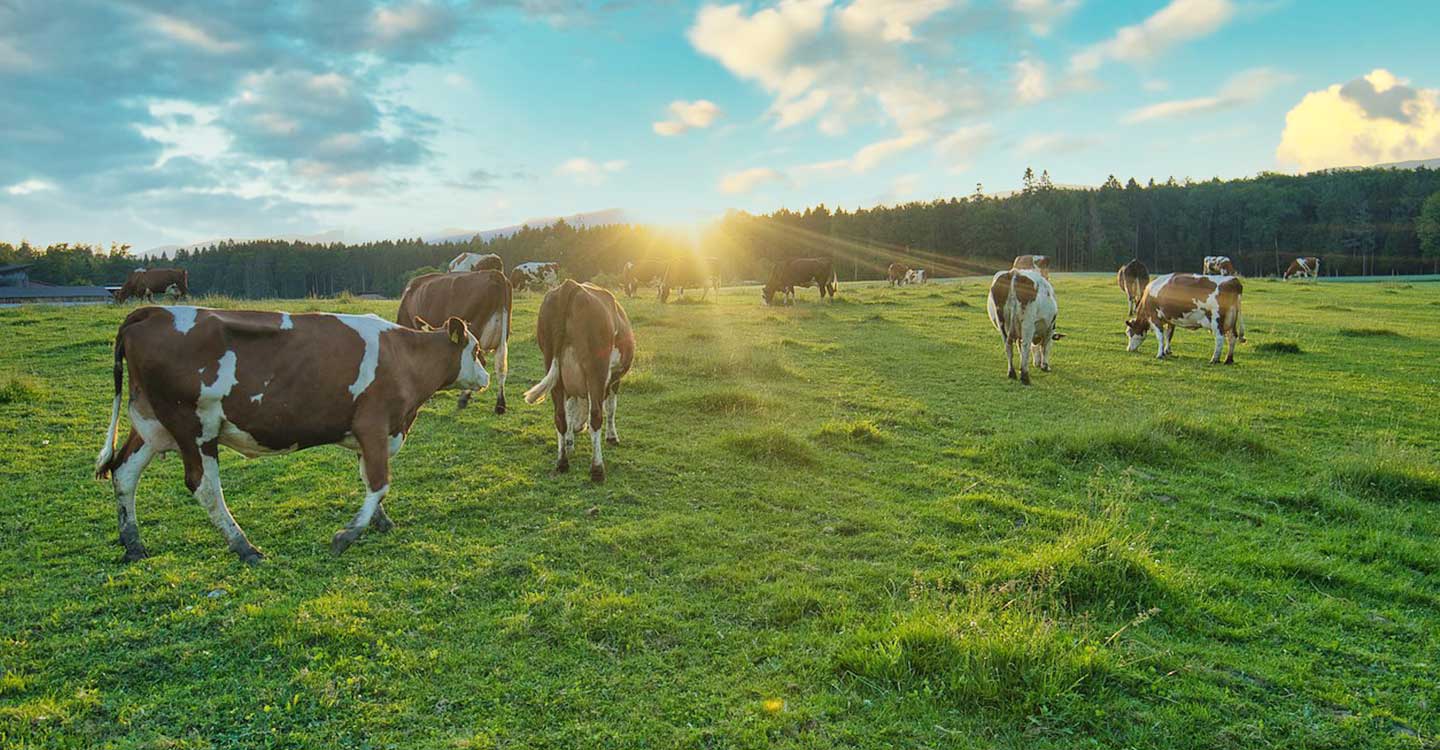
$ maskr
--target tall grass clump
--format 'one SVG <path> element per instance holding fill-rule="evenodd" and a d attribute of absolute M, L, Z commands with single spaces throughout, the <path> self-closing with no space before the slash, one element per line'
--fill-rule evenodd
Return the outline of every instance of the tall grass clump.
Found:
<path fill-rule="evenodd" d="M 1251 456 L 1264 455 L 1270 451 L 1261 439 L 1237 421 L 1222 419 L 1205 421 L 1177 415 L 1163 415 L 1139 424 L 1105 424 L 1089 425 L 1065 431 L 1054 431 L 998 442 L 993 450 L 1006 456 L 1021 459 L 1037 456 L 1047 456 L 1069 464 L 1114 461 L 1134 463 L 1163 464 L 1189 459 L 1197 452 Z"/>
<path fill-rule="evenodd" d="M 1440 501 L 1440 468 L 1433 458 L 1415 449 L 1388 440 L 1356 449 L 1334 460 L 1329 470 L 1329 477 L 1332 484 L 1353 494 L 1380 500 L 1401 501 L 1411 500 Z"/>
<path fill-rule="evenodd" d="M 0 405 L 9 404 L 34 403 L 42 397 L 42 387 L 39 381 L 27 376 L 16 376 L 0 381 Z"/>
<path fill-rule="evenodd" d="M 772 465 L 805 466 L 813 465 L 816 461 L 815 453 L 808 444 L 779 429 L 772 428 L 764 430 L 729 436 L 725 439 L 726 446 L 735 453 L 749 460 Z"/>
<path fill-rule="evenodd" d="M 872 419 L 841 421 L 837 420 L 827 421 L 816 434 L 818 438 L 831 442 L 848 442 L 878 445 L 888 442 L 888 437 Z"/>
<path fill-rule="evenodd" d="M 1349 337 L 1368 338 L 1398 338 L 1402 335 L 1392 329 L 1363 327 L 1345 327 L 1338 330 L 1340 335 Z"/>
<path fill-rule="evenodd" d="M 1263 353 L 1288 354 L 1302 354 L 1303 351 L 1298 343 L 1289 341 L 1274 341 L 1260 344 L 1256 347 L 1255 351 Z"/>
<path fill-rule="evenodd" d="M 1118 512 L 1111 509 L 1103 517 L 1087 519 L 1059 534 L 1054 541 L 1042 545 L 1021 556 L 996 562 L 983 570 L 983 578 L 990 584 L 1005 587 L 1021 586 L 1039 594 L 1070 612 L 1091 609 L 1130 613 L 1161 605 L 1171 598 L 1171 590 L 1153 557 L 1143 534 L 1126 530 Z"/>

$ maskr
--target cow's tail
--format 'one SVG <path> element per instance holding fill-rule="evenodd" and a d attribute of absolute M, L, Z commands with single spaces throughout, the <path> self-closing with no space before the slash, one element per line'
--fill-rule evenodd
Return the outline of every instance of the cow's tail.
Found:
<path fill-rule="evenodd" d="M 96 460 L 95 475 L 97 479 L 104 479 L 111 472 L 118 435 L 118 428 L 123 392 L 124 364 L 125 355 L 124 342 L 124 325 L 117 334 L 114 349 L 113 379 L 114 383 L 114 395 L 110 420 L 105 442 Z"/>
<path fill-rule="evenodd" d="M 1023 310 L 1015 289 L 1015 281 L 1017 274 L 1012 271 L 1009 275 L 1009 288 L 1003 311 L 1004 334 L 1007 340 L 1018 341 L 1022 338 L 1022 324 Z"/>
<path fill-rule="evenodd" d="M 563 284 L 559 291 L 554 308 L 554 317 L 547 321 L 542 318 L 542 324 L 549 323 L 549 329 L 544 337 L 550 342 L 550 365 L 543 379 L 524 393 L 524 398 L 527 403 L 534 404 L 541 402 L 560 380 L 561 356 L 564 350 L 566 330 L 569 308 L 576 289 L 568 288 L 574 285 Z M 542 302 L 542 315 L 545 306 Z"/>

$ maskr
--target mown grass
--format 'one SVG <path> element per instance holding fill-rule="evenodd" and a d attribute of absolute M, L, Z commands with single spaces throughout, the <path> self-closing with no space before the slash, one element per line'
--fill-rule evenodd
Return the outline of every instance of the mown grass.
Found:
<path fill-rule="evenodd" d="M 1124 300 L 1109 276 L 1055 275 L 1063 331 L 1050 371 L 1027 388 L 1005 378 L 1004 356 L 983 313 L 984 279 L 932 284 L 922 289 L 841 286 L 839 303 L 761 308 L 755 288 L 730 289 L 702 304 L 657 305 L 653 292 L 624 302 L 637 327 L 638 358 L 620 393 L 620 446 L 607 448 L 608 482 L 592 486 L 583 473 L 553 474 L 552 407 L 526 407 L 516 394 L 542 375 L 532 331 L 539 295 L 518 294 L 508 414 L 496 417 L 484 393 L 462 411 L 448 393 L 427 404 L 394 467 L 387 509 L 399 526 L 332 558 L 326 543 L 362 500 L 353 456 L 333 447 L 247 462 L 227 451 L 220 456 L 228 504 L 268 561 L 253 570 L 236 562 L 185 488 L 178 460 L 157 461 L 140 486 L 137 515 L 153 558 L 121 564 L 109 488 L 90 479 L 111 399 L 109 340 L 127 308 L 0 309 L 0 747 L 869 747 L 1429 747 L 1440 733 L 1433 665 L 1440 648 L 1440 412 L 1434 408 L 1440 286 L 1357 284 L 1247 284 L 1248 338 L 1233 367 L 1208 366 L 1209 339 L 1181 330 L 1169 361 L 1123 351 Z M 245 303 L 260 308 L 394 314 L 396 303 L 320 299 Z M 1383 333 L 1354 333 L 1355 320 L 1383 321 Z"/>

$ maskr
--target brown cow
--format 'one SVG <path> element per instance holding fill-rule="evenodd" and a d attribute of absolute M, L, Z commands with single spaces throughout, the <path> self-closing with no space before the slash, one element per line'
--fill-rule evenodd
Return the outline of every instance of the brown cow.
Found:
<path fill-rule="evenodd" d="M 1318 274 L 1320 258 L 1313 256 L 1303 256 L 1294 259 L 1284 274 L 1283 278 L 1287 280 L 1296 276 L 1301 276 L 1313 278 L 1318 278 Z"/>
<path fill-rule="evenodd" d="M 994 274 L 987 300 L 987 310 L 990 320 L 1002 337 L 1007 357 L 1009 379 L 1017 377 L 1014 363 L 1015 345 L 1019 345 L 1021 363 L 1020 380 L 1023 385 L 1030 385 L 1030 367 L 1032 359 L 1045 373 L 1050 370 L 1050 350 L 1053 342 L 1064 336 L 1055 332 L 1057 309 L 1053 287 L 1038 270 L 1010 270 Z"/>
<path fill-rule="evenodd" d="M 1170 354 L 1174 327 L 1211 330 L 1215 338 L 1211 364 L 1217 363 L 1227 340 L 1230 346 L 1224 364 L 1233 364 L 1233 354 L 1236 343 L 1245 341 L 1245 329 L 1242 313 L 1242 284 L 1238 278 L 1176 273 L 1159 276 L 1147 286 L 1133 318 L 1127 321 L 1128 351 L 1136 351 L 1142 343 L 1147 331 L 1153 330 L 1159 342 L 1157 357 L 1162 359 Z"/>
<path fill-rule="evenodd" d="M 635 262 L 628 262 L 625 266 L 622 273 L 622 286 L 627 297 L 634 298 L 640 286 L 649 286 L 663 280 L 669 262 L 662 259 L 648 259 Z"/>
<path fill-rule="evenodd" d="M 833 300 L 838 287 L 838 280 L 830 258 L 800 258 L 787 261 L 782 261 L 776 264 L 762 290 L 762 300 L 765 305 L 770 305 L 776 292 L 783 292 L 788 304 L 794 305 L 795 286 L 806 287 L 815 286 L 819 288 L 822 301 L 827 295 Z"/>
<path fill-rule="evenodd" d="M 251 457 L 335 444 L 357 451 L 367 496 L 355 518 L 332 538 L 332 552 L 343 552 L 373 520 L 382 531 L 392 526 L 381 504 L 389 489 L 389 460 L 401 447 L 422 405 L 438 390 L 448 388 L 484 389 L 489 379 L 477 355 L 478 343 L 462 319 L 450 318 L 438 332 L 418 332 L 372 316 L 222 310 L 179 306 L 144 307 L 130 313 L 117 331 L 113 372 L 115 392 L 106 442 L 96 461 L 97 478 L 110 476 L 117 503 L 120 539 L 128 561 L 147 556 L 136 525 L 134 492 L 142 473 L 153 458 L 175 450 L 182 457 L 186 485 L 240 558 L 250 564 L 263 557 L 250 543 L 224 503 L 218 468 L 220 444 Z M 115 449 L 127 359 L 130 378 L 129 436 L 117 453 Z"/>
<path fill-rule="evenodd" d="M 602 483 L 605 477 L 600 434 L 602 422 L 606 429 L 606 441 L 617 446 L 619 441 L 615 425 L 618 385 L 633 361 L 635 344 L 629 318 L 612 293 L 597 286 L 567 280 L 545 296 L 539 311 L 536 336 L 546 367 L 545 377 L 525 393 L 527 403 L 537 403 L 553 390 L 554 420 L 557 432 L 557 472 L 567 471 L 574 448 L 574 434 L 577 424 L 590 430 L 592 443 L 591 480 Z M 582 402 L 588 403 L 588 423 L 583 419 Z"/>
<path fill-rule="evenodd" d="M 718 299 L 720 282 L 719 263 L 717 259 L 688 256 L 683 256 L 670 261 L 661 280 L 658 299 L 662 303 L 667 302 L 671 289 L 678 289 L 682 299 L 686 288 L 702 288 L 702 302 L 710 289 L 714 288 Z"/>
<path fill-rule="evenodd" d="M 889 265 L 887 271 L 887 278 L 892 287 L 897 287 L 902 284 L 909 283 L 910 268 L 904 264 L 896 262 Z"/>
<path fill-rule="evenodd" d="M 1236 276 L 1238 274 L 1232 260 L 1227 256 L 1205 256 L 1202 261 L 1202 273 L 1206 275 L 1229 276 Z"/>
<path fill-rule="evenodd" d="M 504 414 L 506 410 L 504 387 L 508 373 L 508 339 L 511 327 L 513 293 L 509 281 L 497 269 L 462 273 L 435 273 L 419 276 L 409 282 L 402 296 L 396 319 L 400 325 L 421 330 L 430 330 L 429 321 L 441 321 L 454 317 L 464 320 L 479 342 L 479 352 L 494 351 L 497 357 L 495 365 L 498 383 L 495 413 Z M 462 409 L 468 404 L 472 394 L 470 390 L 463 390 L 456 404 Z M 481 364 L 486 364 L 482 353 Z"/>
<path fill-rule="evenodd" d="M 131 298 L 150 300 L 157 294 L 170 294 L 171 288 L 174 288 L 176 297 L 188 297 L 188 273 L 185 269 L 169 268 L 154 268 L 149 270 L 139 269 L 131 272 L 115 297 L 117 302 L 124 302 Z"/>
<path fill-rule="evenodd" d="M 1120 267 L 1117 272 L 1117 283 L 1127 296 L 1129 304 L 1129 310 L 1128 314 L 1133 315 L 1137 306 L 1150 279 L 1147 267 L 1140 261 L 1136 259 Z"/>
<path fill-rule="evenodd" d="M 1012 269 L 1019 270 L 1037 270 L 1044 278 L 1048 280 L 1050 276 L 1050 260 L 1048 256 L 1040 255 L 1020 255 L 1015 257 L 1012 263 Z"/>
<path fill-rule="evenodd" d="M 494 253 L 484 254 L 464 252 L 452 259 L 447 269 L 448 272 L 464 272 L 469 271 L 492 270 L 503 272 L 503 259 Z"/>

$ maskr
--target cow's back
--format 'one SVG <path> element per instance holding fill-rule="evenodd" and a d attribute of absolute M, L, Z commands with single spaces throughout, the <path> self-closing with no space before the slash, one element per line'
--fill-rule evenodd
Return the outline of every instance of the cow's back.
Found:
<path fill-rule="evenodd" d="M 502 310 L 510 312 L 512 301 L 510 284 L 503 274 L 495 270 L 452 273 L 433 273 L 417 277 L 408 284 L 402 296 L 396 322 L 410 328 L 420 328 L 419 319 L 436 327 L 452 316 L 460 318 L 478 332 L 494 314 Z"/>

